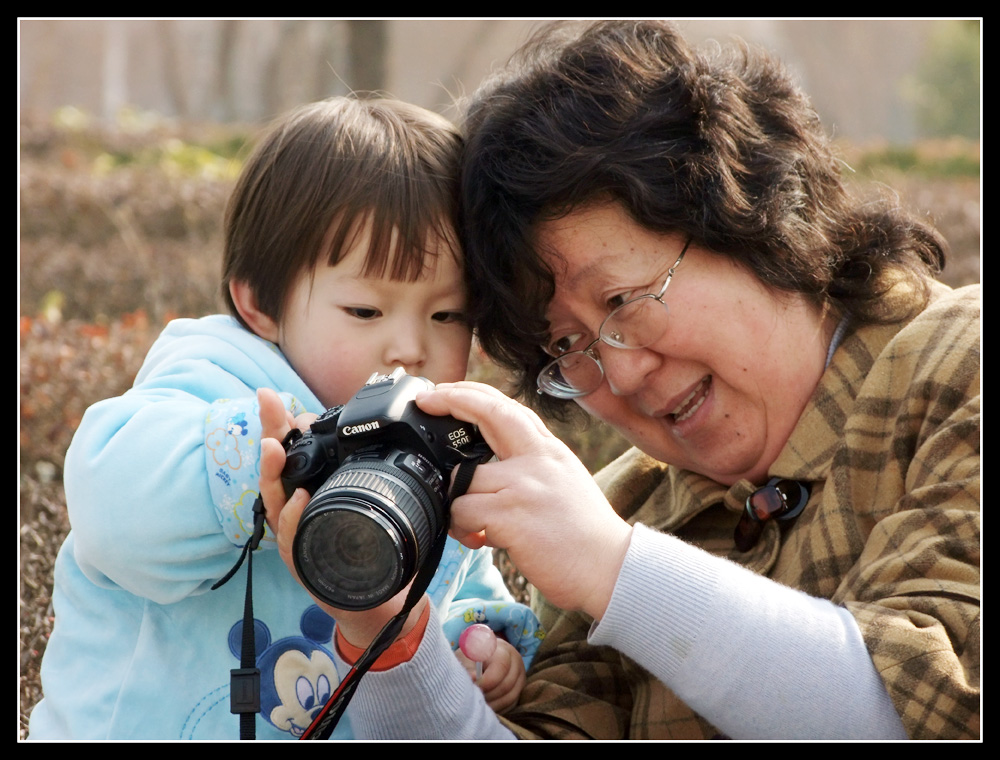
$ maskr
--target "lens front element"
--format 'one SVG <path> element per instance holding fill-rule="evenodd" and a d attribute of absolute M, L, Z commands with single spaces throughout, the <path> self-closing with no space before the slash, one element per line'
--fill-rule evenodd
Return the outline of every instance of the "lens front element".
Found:
<path fill-rule="evenodd" d="M 409 474 L 383 461 L 367 458 L 356 462 L 347 461 L 316 493 L 301 518 L 294 545 L 295 566 L 300 578 L 312 593 L 338 609 L 353 610 L 371 609 L 390 599 L 409 583 L 430 549 L 439 524 L 431 494 Z"/>

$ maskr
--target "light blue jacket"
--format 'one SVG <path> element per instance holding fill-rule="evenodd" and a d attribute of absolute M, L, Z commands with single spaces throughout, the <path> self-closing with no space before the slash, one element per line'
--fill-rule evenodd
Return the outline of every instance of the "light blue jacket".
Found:
<path fill-rule="evenodd" d="M 259 477 L 260 425 L 255 392 L 260 387 L 276 388 L 294 414 L 324 409 L 274 345 L 255 336 L 226 315 L 170 322 L 150 351 L 130 391 L 89 408 L 66 455 L 64 479 L 72 529 L 56 561 L 54 598 L 55 626 L 41 665 L 44 699 L 34 708 L 30 723 L 31 739 L 238 739 L 239 719 L 229 711 L 229 671 L 239 666 L 241 623 L 244 609 L 245 569 L 215 592 L 209 588 L 234 565 L 247 538 Z M 286 571 L 269 530 L 254 557 L 253 603 L 263 706 L 257 718 L 257 739 L 288 739 L 299 735 L 339 681 L 331 637 L 334 623 Z M 529 662 L 541 637 L 534 615 L 511 599 L 487 549 L 472 552 L 451 539 L 428 592 L 451 642 L 469 622 L 485 621 L 505 633 Z M 345 718 L 333 738 L 352 737 Z"/>

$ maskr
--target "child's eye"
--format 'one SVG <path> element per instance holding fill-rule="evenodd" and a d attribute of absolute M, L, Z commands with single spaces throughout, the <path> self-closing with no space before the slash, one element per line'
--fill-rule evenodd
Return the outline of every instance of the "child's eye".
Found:
<path fill-rule="evenodd" d="M 431 316 L 433 321 L 446 324 L 455 323 L 466 323 L 466 318 L 464 312 L 456 311 L 440 311 L 435 313 Z"/>
<path fill-rule="evenodd" d="M 377 309 L 366 307 L 344 307 L 344 311 L 349 315 L 362 320 L 371 320 L 381 316 L 381 312 Z"/>

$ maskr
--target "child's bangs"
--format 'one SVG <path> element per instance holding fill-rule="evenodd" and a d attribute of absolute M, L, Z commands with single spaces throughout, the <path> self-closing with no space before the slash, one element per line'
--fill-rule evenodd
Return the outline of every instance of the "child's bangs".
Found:
<path fill-rule="evenodd" d="M 424 273 L 428 256 L 436 256 L 445 248 L 454 256 L 458 256 L 457 236 L 447 211 L 441 209 L 435 214 L 431 209 L 382 211 L 369 207 L 349 215 L 340 213 L 332 224 L 323 247 L 328 265 L 334 266 L 350 251 L 359 246 L 366 246 L 365 260 L 361 270 L 364 277 L 379 278 L 409 282 L 416 281 Z"/>

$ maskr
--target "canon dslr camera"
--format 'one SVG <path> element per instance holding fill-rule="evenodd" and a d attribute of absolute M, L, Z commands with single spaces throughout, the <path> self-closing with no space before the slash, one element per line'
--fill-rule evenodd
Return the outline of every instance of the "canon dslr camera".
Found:
<path fill-rule="evenodd" d="M 313 594 L 338 609 L 362 610 L 376 607 L 400 592 L 426 562 L 433 543 L 448 526 L 450 471 L 464 460 L 482 461 L 493 454 L 475 426 L 448 416 L 433 416 L 421 411 L 413 402 L 418 391 L 434 387 L 427 379 L 408 375 L 401 368 L 386 376 L 375 373 L 347 404 L 326 410 L 304 433 L 294 429 L 284 440 L 287 456 L 282 478 L 287 495 L 302 486 L 313 496 L 302 514 L 293 546 L 294 562 L 300 579 Z"/>

